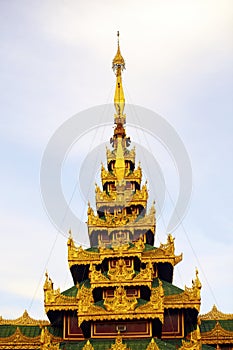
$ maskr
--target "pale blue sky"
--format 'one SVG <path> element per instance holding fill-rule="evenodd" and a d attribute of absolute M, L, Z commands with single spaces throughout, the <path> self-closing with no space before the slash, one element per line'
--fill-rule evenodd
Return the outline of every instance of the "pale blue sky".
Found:
<path fill-rule="evenodd" d="M 121 31 L 121 46 L 127 69 L 124 73 L 124 85 L 128 102 L 150 108 L 164 117 L 174 128 L 182 138 L 191 159 L 193 172 L 193 193 L 188 213 L 183 223 L 174 234 L 176 238 L 176 253 L 184 253 L 184 260 L 177 266 L 174 281 L 179 287 L 190 286 L 195 273 L 195 266 L 199 267 L 202 284 L 202 312 L 207 312 L 215 302 L 223 312 L 233 313 L 232 291 L 233 287 L 232 258 L 233 244 L 233 164 L 233 135 L 233 42 L 232 1 L 203 0 L 199 1 L 141 1 L 50 1 L 0 0 L 0 49 L 1 167 L 1 191 L 0 212 L 1 218 L 0 273 L 1 277 L 0 294 L 0 315 L 11 318 L 18 317 L 27 308 L 33 317 L 45 317 L 43 307 L 43 288 L 44 272 L 47 267 L 56 288 L 66 289 L 72 284 L 67 263 L 66 238 L 59 234 L 46 215 L 41 199 L 39 178 L 42 155 L 51 136 L 60 125 L 73 115 L 89 107 L 111 102 L 115 81 L 111 68 L 111 62 L 116 50 L 116 30 Z M 68 174 L 63 186 L 68 192 L 73 183 L 80 160 L 75 151 L 63 174 Z M 160 221 L 158 225 L 158 234 L 163 242 L 166 234 Z M 164 217 L 172 205 L 167 200 Z M 162 167 L 168 170 L 166 158 Z M 75 169 L 75 154 L 77 158 L 77 168 Z"/>

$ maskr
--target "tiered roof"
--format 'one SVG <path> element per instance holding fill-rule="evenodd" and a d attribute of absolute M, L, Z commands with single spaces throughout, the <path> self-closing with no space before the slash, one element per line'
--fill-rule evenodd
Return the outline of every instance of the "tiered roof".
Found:
<path fill-rule="evenodd" d="M 77 326 L 87 335 L 91 327 L 92 337 L 101 338 L 102 343 L 97 339 L 92 339 L 85 344 L 85 349 L 98 349 L 100 344 L 104 350 L 104 339 L 115 337 L 112 333 L 98 333 L 96 329 L 105 329 L 104 324 L 110 325 L 116 322 L 120 333 L 111 346 L 106 341 L 106 349 L 135 349 L 139 346 L 142 350 L 142 341 L 145 349 L 174 348 L 174 344 L 160 340 L 154 340 L 153 334 L 161 338 L 162 326 L 166 321 L 163 337 L 171 339 L 173 334 L 169 327 L 171 317 L 176 318 L 177 326 L 174 337 L 181 340 L 188 334 L 193 334 L 191 339 L 179 343 L 180 349 L 189 349 L 191 345 L 200 346 L 199 332 L 195 336 L 193 332 L 197 332 L 197 317 L 200 307 L 200 293 L 201 285 L 197 272 L 191 288 L 186 287 L 182 289 L 172 284 L 174 267 L 182 260 L 182 254 L 175 255 L 174 238 L 169 233 L 166 243 L 154 248 L 154 238 L 156 230 L 155 211 L 155 204 L 148 210 L 147 206 L 148 196 L 147 183 L 142 184 L 142 172 L 141 165 L 135 166 L 135 149 L 130 149 L 130 138 L 126 136 L 124 107 L 125 103 L 122 81 L 122 72 L 125 67 L 125 62 L 121 54 L 118 38 L 118 46 L 117 53 L 113 61 L 113 68 L 116 75 L 116 87 L 114 101 L 116 112 L 114 116 L 115 128 L 111 140 L 112 150 L 107 149 L 107 167 L 102 164 L 101 171 L 102 190 L 97 184 L 95 189 L 96 201 L 96 210 L 88 205 L 88 217 L 87 222 L 91 248 L 85 249 L 76 246 L 71 233 L 68 242 L 68 262 L 74 282 L 74 286 L 63 292 L 53 288 L 53 283 L 47 274 L 44 286 L 45 310 L 51 322 L 60 324 L 63 316 L 68 319 L 75 316 L 77 320 Z M 137 332 L 124 333 L 132 320 L 135 328 L 138 321 L 143 322 L 148 330 Z M 141 337 L 140 344 L 131 338 Z M 189 325 L 184 325 L 186 318 Z"/>
<path fill-rule="evenodd" d="M 201 321 L 200 327 L 202 335 L 202 342 L 205 344 L 211 344 L 220 346 L 221 345 L 227 345 L 232 346 L 233 340 L 233 314 L 226 314 L 219 311 L 215 305 L 214 305 L 211 311 L 208 313 L 200 316 L 200 323 Z"/>
<path fill-rule="evenodd" d="M 173 269 L 182 259 L 182 254 L 175 255 L 174 238 L 169 233 L 166 242 L 158 247 L 154 247 L 154 238 L 156 231 L 155 204 L 148 210 L 147 206 L 148 196 L 147 183 L 142 184 L 142 172 L 141 165 L 135 166 L 135 149 L 130 149 L 130 138 L 126 136 L 125 124 L 126 118 L 124 111 L 125 101 L 122 80 L 122 72 L 125 68 L 125 62 L 121 54 L 118 34 L 118 47 L 113 62 L 113 69 L 116 75 L 116 86 L 114 98 L 116 112 L 114 116 L 115 130 L 110 142 L 113 149 L 107 149 L 107 164 L 101 168 L 101 176 L 102 188 L 96 185 L 96 211 L 88 204 L 87 222 L 91 248 L 86 249 L 76 246 L 71 233 L 68 240 L 68 261 L 74 284 L 71 288 L 61 292 L 59 288 L 55 289 L 51 279 L 46 272 L 44 287 L 44 306 L 50 322 L 32 319 L 25 310 L 23 316 L 15 320 L 5 320 L 0 317 L 0 349 L 87 350 L 209 350 L 233 344 L 233 316 L 220 313 L 215 306 L 211 312 L 198 318 L 201 298 L 200 294 L 201 286 L 197 271 L 191 287 L 179 288 L 173 284 Z"/>

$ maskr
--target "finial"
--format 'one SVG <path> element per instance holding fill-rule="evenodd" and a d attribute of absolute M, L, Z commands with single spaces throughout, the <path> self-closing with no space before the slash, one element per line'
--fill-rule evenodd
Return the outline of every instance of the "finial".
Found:
<path fill-rule="evenodd" d="M 124 59 L 121 54 L 120 50 L 119 35 L 120 35 L 118 30 L 117 33 L 117 52 L 113 60 L 112 67 L 114 71 L 114 72 L 118 69 L 116 68 L 120 68 L 121 70 L 125 69 L 125 63 Z"/>
<path fill-rule="evenodd" d="M 117 52 L 113 60 L 112 65 L 113 70 L 116 76 L 116 85 L 114 99 L 114 103 L 116 111 L 116 115 L 115 122 L 117 124 L 122 125 L 125 123 L 125 119 L 123 115 L 123 114 L 125 103 L 124 93 L 122 83 L 122 78 L 121 74 L 122 72 L 125 68 L 125 63 L 124 59 L 121 54 L 119 40 L 119 30 L 117 33 Z"/>

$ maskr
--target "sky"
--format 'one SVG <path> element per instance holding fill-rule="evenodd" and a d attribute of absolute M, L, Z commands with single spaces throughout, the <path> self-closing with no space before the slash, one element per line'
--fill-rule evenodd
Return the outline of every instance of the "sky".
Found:
<path fill-rule="evenodd" d="M 74 115 L 87 109 L 113 101 L 115 78 L 111 69 L 111 63 L 116 51 L 116 31 L 120 31 L 121 50 L 126 62 L 126 69 L 123 76 L 126 102 L 148 108 L 164 118 L 181 138 L 190 158 L 192 169 L 192 194 L 186 215 L 180 226 L 173 232 L 177 254 L 183 253 L 183 261 L 176 266 L 174 274 L 174 283 L 181 288 L 190 287 L 197 266 L 202 286 L 202 300 L 201 313 L 207 313 L 215 303 L 222 312 L 233 313 L 233 275 L 232 270 L 233 252 L 233 137 L 233 4 L 231 0 L 163 1 L 112 1 L 19 0 L 0 0 L 0 141 L 1 145 L 0 202 L 1 241 L 0 248 L 0 314 L 5 318 L 18 318 L 26 308 L 33 318 L 46 318 L 43 306 L 43 290 L 44 274 L 47 269 L 56 287 L 64 290 L 73 285 L 67 262 L 67 235 L 60 233 L 59 228 L 52 223 L 42 200 L 40 182 L 40 166 L 48 143 L 57 129 Z M 62 186 L 65 198 L 74 212 L 85 223 L 87 199 L 82 197 L 79 173 L 84 165 L 88 152 L 111 137 L 112 126 L 105 126 L 95 134 L 90 131 L 70 147 L 62 166 Z M 144 137 L 151 153 L 155 152 L 166 182 L 166 196 L 163 212 L 157 224 L 156 243 L 166 241 L 166 223 L 173 209 L 178 191 L 178 173 L 164 147 L 145 132 Z M 74 237 L 86 247 L 87 241 L 83 232 L 73 231 Z M 127 130 L 134 142 L 140 143 L 134 128 L 130 126 Z M 94 182 L 99 180 L 98 170 L 90 187 L 90 196 L 94 194 Z M 109 122 L 113 121 L 113 116 L 109 112 Z"/>

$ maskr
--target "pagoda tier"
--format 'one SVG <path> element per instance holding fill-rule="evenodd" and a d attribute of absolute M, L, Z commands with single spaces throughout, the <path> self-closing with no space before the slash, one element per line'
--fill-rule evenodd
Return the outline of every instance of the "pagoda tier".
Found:
<path fill-rule="evenodd" d="M 182 260 L 182 255 L 175 255 L 174 241 L 173 237 L 169 235 L 166 244 L 161 244 L 159 248 L 156 248 L 146 244 L 140 239 L 133 244 L 126 243 L 125 245 L 120 245 L 109 248 L 102 247 L 96 248 L 92 248 L 85 250 L 81 247 L 76 247 L 71 236 L 68 241 L 68 259 L 69 265 L 73 278 L 75 284 L 79 283 L 89 275 L 90 267 L 99 266 L 107 261 L 113 259 L 116 261 L 123 258 L 132 261 L 132 269 L 134 269 L 137 276 L 137 284 L 139 281 L 138 273 L 144 271 L 144 270 L 148 264 L 152 265 L 152 276 L 156 276 L 168 282 L 172 282 L 173 276 L 173 267 Z M 127 282 L 122 279 L 122 283 L 129 282 L 129 278 Z M 107 271 L 108 267 L 101 269 Z M 108 283 L 112 282 L 108 279 Z M 145 275 L 144 277 L 144 283 L 145 281 Z"/>
<path fill-rule="evenodd" d="M 52 281 L 47 276 L 44 287 L 45 295 L 45 309 L 51 322 L 59 321 L 58 314 L 62 315 L 59 322 L 64 325 L 74 316 L 77 322 L 76 333 L 77 339 L 79 333 L 86 337 L 99 338 L 97 329 L 102 327 L 103 323 L 111 326 L 113 321 L 119 326 L 128 329 L 138 320 L 144 324 L 149 333 L 140 332 L 136 335 L 141 337 L 156 336 L 160 338 L 169 338 L 169 320 L 172 315 L 180 331 L 175 335 L 181 339 L 187 332 L 187 325 L 190 327 L 195 324 L 200 306 L 200 291 L 201 285 L 197 274 L 192 286 L 183 290 L 175 286 L 170 282 L 166 280 L 167 276 L 162 274 L 168 269 L 161 269 L 164 261 L 175 264 L 182 259 L 174 255 L 174 247 L 170 236 L 169 241 L 164 247 L 159 248 L 157 253 L 145 246 L 140 240 L 132 247 L 123 246 L 119 249 L 111 252 L 105 248 L 99 248 L 99 252 L 85 251 L 81 248 L 75 248 L 72 238 L 69 239 L 68 244 L 71 270 L 76 283 L 73 287 L 61 294 L 59 290 L 54 290 Z M 105 331 L 105 337 L 114 337 L 109 334 L 106 327 Z M 123 336 L 130 337 L 129 333 L 125 332 Z M 167 258 L 161 259 L 164 254 Z"/>
<path fill-rule="evenodd" d="M 145 183 L 141 188 L 142 172 L 140 165 L 135 169 L 134 159 L 135 157 L 135 151 L 129 151 L 126 146 L 129 142 L 127 137 L 124 138 L 125 132 L 123 125 L 121 125 L 122 135 L 114 135 L 112 143 L 114 148 L 113 152 L 107 151 L 107 157 L 108 169 L 106 170 L 102 164 L 101 175 L 103 191 L 96 184 L 96 208 L 97 210 L 96 215 L 89 204 L 88 211 L 88 230 L 91 246 L 100 246 L 112 244 L 114 245 L 136 241 L 139 237 L 143 238 L 144 242 L 153 245 L 154 243 L 155 225 L 156 227 L 154 204 L 147 215 L 147 209 L 148 191 Z"/>

